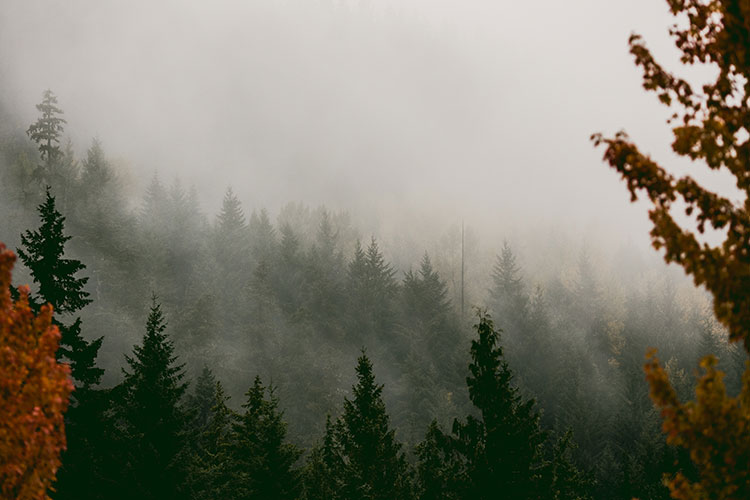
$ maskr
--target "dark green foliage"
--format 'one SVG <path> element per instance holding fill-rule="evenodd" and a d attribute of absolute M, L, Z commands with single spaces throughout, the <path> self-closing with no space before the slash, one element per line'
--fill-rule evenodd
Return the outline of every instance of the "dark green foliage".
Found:
<path fill-rule="evenodd" d="M 480 315 L 476 328 L 479 338 L 472 341 L 470 370 L 471 374 L 467 379 L 470 398 L 482 418 L 468 416 L 465 422 L 455 421 L 453 427 L 459 449 L 467 459 L 468 495 L 472 498 L 492 498 L 498 490 L 505 492 L 512 498 L 536 498 L 541 496 L 541 478 L 543 465 L 541 454 L 546 435 L 539 426 L 539 416 L 534 409 L 534 400 L 524 400 L 512 384 L 512 374 L 503 358 L 502 349 L 499 344 L 499 334 L 489 316 Z"/>
<path fill-rule="evenodd" d="M 54 323 L 60 328 L 62 337 L 58 356 L 64 358 L 70 362 L 74 379 L 82 387 L 90 387 L 99 383 L 104 371 L 96 366 L 96 358 L 102 342 L 102 337 L 88 343 L 81 334 L 81 321 L 77 317 L 69 327 L 60 321 L 61 315 L 75 313 L 90 303 L 89 294 L 84 288 L 89 278 L 75 276 L 86 267 L 78 260 L 64 258 L 65 252 L 65 245 L 72 237 L 64 234 L 65 217 L 56 209 L 55 199 L 47 189 L 44 203 L 38 207 L 41 224 L 37 231 L 27 231 L 21 236 L 22 247 L 18 249 L 19 258 L 30 271 L 34 281 L 38 286 L 38 296 L 34 299 L 37 306 L 48 303 L 53 306 L 55 313 Z"/>
<path fill-rule="evenodd" d="M 188 463 L 187 478 L 185 492 L 190 498 L 197 499 L 234 498 L 231 489 L 231 467 L 230 438 L 232 421 L 234 414 L 227 406 L 228 398 L 220 382 L 216 381 L 210 370 L 205 369 L 197 380 L 195 390 L 189 397 L 186 405 L 191 422 L 189 452 L 184 454 Z"/>
<path fill-rule="evenodd" d="M 418 460 L 417 471 L 417 497 L 421 500 L 457 500 L 465 497 L 468 480 L 466 476 L 466 460 L 455 445 L 453 439 L 442 432 L 437 422 L 433 421 L 430 425 L 423 441 L 416 446 L 416 456 Z"/>
<path fill-rule="evenodd" d="M 345 463 L 338 437 L 342 431 L 340 421 L 332 422 L 330 414 L 326 417 L 325 432 L 322 442 L 315 446 L 309 453 L 303 473 L 303 499 L 308 500 L 336 500 L 342 498 L 342 488 L 344 480 Z"/>
<path fill-rule="evenodd" d="M 80 261 L 62 258 L 65 252 L 65 243 L 72 238 L 64 234 L 65 217 L 56 209 L 55 200 L 48 187 L 44 203 L 37 208 L 42 225 L 35 231 L 26 231 L 22 237 L 22 247 L 17 250 L 22 261 L 29 269 L 38 286 L 40 299 L 52 305 L 57 314 L 76 312 L 91 302 L 84 287 L 89 278 L 76 278 L 75 274 L 86 268 Z"/>
<path fill-rule="evenodd" d="M 256 377 L 254 384 L 246 393 L 247 400 L 242 406 L 244 412 L 236 417 L 231 430 L 231 477 L 229 485 L 230 498 L 253 499 L 266 499 L 273 498 L 281 500 L 296 498 L 299 490 L 299 473 L 292 467 L 302 453 L 294 445 L 285 442 L 286 432 L 286 424 L 283 420 L 283 415 L 278 409 L 278 401 L 271 386 L 268 390 L 262 385 L 260 377 Z"/>
<path fill-rule="evenodd" d="M 551 461 L 545 457 L 544 448 L 548 434 L 540 428 L 539 415 L 534 409 L 534 399 L 524 400 L 512 383 L 513 375 L 503 357 L 503 351 L 499 344 L 499 332 L 488 315 L 480 312 L 478 322 L 475 326 L 479 338 L 472 341 L 471 350 L 470 376 L 466 379 L 470 398 L 479 414 L 467 416 L 464 422 L 455 419 L 451 436 L 444 435 L 435 422 L 431 425 L 425 439 L 417 448 L 419 460 L 419 484 L 422 498 L 460 498 L 473 499 L 496 498 L 499 491 L 511 498 L 579 498 L 586 487 L 585 481 L 566 456 L 567 438 L 552 453 L 553 457 Z"/>
<path fill-rule="evenodd" d="M 181 399 L 186 389 L 182 365 L 177 365 L 172 342 L 165 332 L 166 324 L 160 305 L 154 295 L 152 302 L 142 343 L 134 347 L 132 356 L 125 356 L 129 369 L 123 370 L 124 380 L 121 385 L 117 411 L 121 432 L 122 473 L 120 486 L 131 495 L 140 498 L 167 499 L 180 498 L 180 489 L 184 484 L 184 464 L 178 460 L 183 450 L 187 416 L 181 404 Z"/>
<path fill-rule="evenodd" d="M 395 430 L 390 428 L 389 421 L 382 398 L 383 386 L 376 384 L 371 362 L 363 352 L 356 367 L 357 383 L 352 390 L 352 399 L 345 399 L 343 415 L 341 416 L 338 437 L 345 465 L 341 491 L 344 499 L 405 499 L 410 497 L 410 471 L 395 435 Z"/>

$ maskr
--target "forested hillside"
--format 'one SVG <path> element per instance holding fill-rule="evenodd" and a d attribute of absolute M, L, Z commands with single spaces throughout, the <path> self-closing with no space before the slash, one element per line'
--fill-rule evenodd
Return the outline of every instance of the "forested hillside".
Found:
<path fill-rule="evenodd" d="M 354 227 L 346 213 L 291 203 L 275 215 L 262 208 L 249 211 L 229 187 L 216 214 L 204 211 L 195 188 L 154 174 L 135 201 L 122 188 L 123 173 L 108 161 L 105 145 L 94 139 L 83 156 L 65 138 L 64 112 L 49 91 L 38 107 L 40 120 L 24 128 L 4 125 L 0 139 L 0 239 L 20 256 L 13 284 L 30 283 L 34 308 L 50 302 L 62 335 L 58 356 L 70 363 L 76 387 L 66 419 L 68 441 L 53 498 L 493 498 L 490 484 L 505 484 L 514 498 L 667 498 L 661 475 L 689 467 L 687 458 L 663 443 L 659 416 L 649 399 L 642 368 L 646 348 L 656 346 L 679 393 L 688 394 L 695 386 L 694 368 L 703 354 L 718 353 L 730 393 L 737 393 L 745 357 L 713 319 L 708 299 L 667 272 L 632 264 L 633 255 L 621 255 L 629 276 L 595 264 L 583 241 L 559 250 L 557 272 L 534 272 L 510 242 L 494 250 L 492 266 L 467 254 L 465 265 L 486 278 L 461 284 L 458 271 L 424 250 L 441 245 L 431 240 L 421 249 L 407 249 Z M 424 257 L 397 267 L 415 253 Z M 578 255 L 572 266 L 561 255 Z"/>

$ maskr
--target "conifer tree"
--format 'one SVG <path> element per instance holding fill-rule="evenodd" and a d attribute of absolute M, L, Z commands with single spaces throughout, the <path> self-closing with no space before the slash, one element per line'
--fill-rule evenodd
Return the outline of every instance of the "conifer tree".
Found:
<path fill-rule="evenodd" d="M 231 491 L 230 470 L 231 459 L 230 452 L 230 437 L 233 412 L 226 406 L 229 397 L 225 395 L 222 384 L 216 380 L 210 370 L 204 369 L 196 384 L 196 389 L 187 404 L 192 423 L 191 430 L 191 450 L 188 469 L 186 490 L 192 499 L 201 500 L 209 500 L 219 498 L 233 498 Z M 213 385 L 209 385 L 213 380 Z"/>
<path fill-rule="evenodd" d="M 276 231 L 271 222 L 268 213 L 265 208 L 258 212 L 253 211 L 248 223 L 248 227 L 251 249 L 254 259 L 258 262 L 264 261 L 268 263 L 272 258 L 277 244 L 276 237 Z"/>
<path fill-rule="evenodd" d="M 343 497 L 351 500 L 362 499 L 375 500 L 398 499 L 406 499 L 411 497 L 410 470 L 400 445 L 395 436 L 395 430 L 391 429 L 382 396 L 383 386 L 376 384 L 371 362 L 363 351 L 356 368 L 357 384 L 352 388 L 353 398 L 344 400 L 344 411 L 341 417 L 338 438 L 345 464 L 341 491 Z"/>
<path fill-rule="evenodd" d="M 499 333 L 488 314 L 480 312 L 476 329 L 479 337 L 471 343 L 470 376 L 466 379 L 470 398 L 479 414 L 467 416 L 465 421 L 454 420 L 451 436 L 444 435 L 436 424 L 431 425 L 425 440 L 418 447 L 420 483 L 423 498 L 441 498 L 488 499 L 497 497 L 499 491 L 508 498 L 521 499 L 544 498 L 579 498 L 578 493 L 563 493 L 585 491 L 585 483 L 578 482 L 581 477 L 566 455 L 567 443 L 564 439 L 553 453 L 554 460 L 546 459 L 544 447 L 548 435 L 539 424 L 539 415 L 534 409 L 534 399 L 524 400 L 512 383 L 513 375 L 503 357 L 503 351 L 499 343 Z"/>
<path fill-rule="evenodd" d="M 303 471 L 303 499 L 308 500 L 337 500 L 342 499 L 341 490 L 344 477 L 344 460 L 337 434 L 341 432 L 339 421 L 333 422 L 328 414 L 326 419 L 324 439 L 315 447 L 310 452 Z"/>
<path fill-rule="evenodd" d="M 58 357 L 63 357 L 70 361 L 73 377 L 81 387 L 88 388 L 99 383 L 104 370 L 97 367 L 95 361 L 103 338 L 88 342 L 83 338 L 80 331 L 81 323 L 78 317 L 69 327 L 60 322 L 60 316 L 75 313 L 90 303 L 89 294 L 84 288 L 89 278 L 75 276 L 86 267 L 78 260 L 64 258 L 65 252 L 65 244 L 72 238 L 64 234 L 65 217 L 56 209 L 54 198 L 47 189 L 44 203 L 37 208 L 42 222 L 37 231 L 27 231 L 21 236 L 22 247 L 18 249 L 19 257 L 30 271 L 34 281 L 38 286 L 38 296 L 34 299 L 37 308 L 44 303 L 51 304 L 55 313 L 55 323 L 60 328 L 62 336 Z"/>
<path fill-rule="evenodd" d="M 117 410 L 123 436 L 121 452 L 124 460 L 120 487 L 132 497 L 154 499 L 180 499 L 179 491 L 184 482 L 184 465 L 178 461 L 184 445 L 186 414 L 180 403 L 187 386 L 182 381 L 184 375 L 182 365 L 177 365 L 172 342 L 166 333 L 166 322 L 157 298 L 153 296 L 142 344 L 134 347 L 132 356 L 125 356 L 129 368 L 123 370 L 125 378 L 119 389 L 121 396 Z"/>
<path fill-rule="evenodd" d="M 374 237 L 365 250 L 357 240 L 354 256 L 349 264 L 346 290 L 349 298 L 350 324 L 351 333 L 359 336 L 360 339 L 369 339 L 375 336 L 385 336 L 392 332 L 395 322 L 395 300 L 398 289 L 398 285 L 394 278 L 396 273 L 391 265 L 387 263 Z"/>
<path fill-rule="evenodd" d="M 515 346 L 524 342 L 527 331 L 526 326 L 528 303 L 528 296 L 525 291 L 521 269 L 517 262 L 517 258 L 507 240 L 503 245 L 501 252 L 496 258 L 492 271 L 492 285 L 490 289 L 489 306 L 491 311 L 506 333 L 506 341 L 514 345 L 510 352 L 515 355 Z"/>
<path fill-rule="evenodd" d="M 60 154 L 59 141 L 60 136 L 63 131 L 63 124 L 67 122 L 58 115 L 64 114 L 61 109 L 57 107 L 57 98 L 51 90 L 46 90 L 43 94 L 43 98 L 42 102 L 36 105 L 37 110 L 41 113 L 41 117 L 33 124 L 28 128 L 27 133 L 32 140 L 38 144 L 40 154 L 43 160 L 50 161 Z"/>
<path fill-rule="evenodd" d="M 478 499 L 494 497 L 496 491 L 503 491 L 511 498 L 536 498 L 541 496 L 542 446 L 547 436 L 539 427 L 539 416 L 534 409 L 535 400 L 524 400 L 512 384 L 513 375 L 503 357 L 502 348 L 499 344 L 499 333 L 489 316 L 480 314 L 478 322 L 475 326 L 478 336 L 471 344 L 471 363 L 469 367 L 471 374 L 467 379 L 470 399 L 479 412 L 480 418 L 469 416 L 465 422 L 454 421 L 453 431 L 457 438 L 457 444 L 467 460 L 468 491 L 469 497 Z"/>
<path fill-rule="evenodd" d="M 231 439 L 232 463 L 230 489 L 232 498 L 249 499 L 263 499 L 272 498 L 283 500 L 296 498 L 299 488 L 299 473 L 292 467 L 302 453 L 292 444 L 285 442 L 286 434 L 286 424 L 283 420 L 283 413 L 278 410 L 278 401 L 272 387 L 267 389 L 263 385 L 260 378 L 256 376 L 253 386 L 246 393 L 247 401 L 242 406 L 245 411 L 236 417 L 232 426 Z"/>
<path fill-rule="evenodd" d="M 61 116 L 63 112 L 57 105 L 57 98 L 51 90 L 46 90 L 43 94 L 43 101 L 35 106 L 41 114 L 38 120 L 29 127 L 26 132 L 33 142 L 37 144 L 43 164 L 39 165 L 34 173 L 34 177 L 43 185 L 51 182 L 56 176 L 54 170 L 55 163 L 63 156 L 60 147 L 60 137 L 63 131 L 63 124 L 67 123 Z"/>

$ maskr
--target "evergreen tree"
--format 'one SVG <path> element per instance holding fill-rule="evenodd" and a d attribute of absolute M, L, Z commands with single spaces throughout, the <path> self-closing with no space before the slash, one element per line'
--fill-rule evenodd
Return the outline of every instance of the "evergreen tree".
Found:
<path fill-rule="evenodd" d="M 571 481 L 576 482 L 575 468 L 565 460 L 564 450 L 556 454 L 557 462 L 545 459 L 543 446 L 548 436 L 539 426 L 539 416 L 534 409 L 534 400 L 524 400 L 512 383 L 513 375 L 503 357 L 503 351 L 499 343 L 499 332 L 488 315 L 480 313 L 478 322 L 475 326 L 479 338 L 472 341 L 471 350 L 470 376 L 466 379 L 470 398 L 478 412 L 477 416 L 468 416 L 464 422 L 454 420 L 452 436 L 445 436 L 435 425 L 431 426 L 426 439 L 418 449 L 420 461 L 420 483 L 425 498 L 450 497 L 473 499 L 497 498 L 498 491 L 509 498 L 562 498 L 560 490 L 571 491 L 575 489 Z M 434 478 L 443 489 L 442 493 L 428 483 Z M 562 478 L 558 481 L 555 475 L 556 470 Z"/>
<path fill-rule="evenodd" d="M 349 300 L 350 324 L 350 333 L 356 335 L 359 340 L 370 339 L 374 337 L 388 337 L 395 325 L 395 301 L 398 290 L 398 285 L 395 280 L 395 271 L 391 265 L 385 261 L 374 236 L 366 250 L 362 248 L 360 242 L 357 241 L 353 258 L 350 262 L 346 289 Z"/>
<path fill-rule="evenodd" d="M 475 326 L 479 338 L 472 341 L 470 370 L 471 374 L 467 379 L 470 399 L 479 412 L 480 418 L 469 416 L 465 422 L 454 421 L 453 431 L 457 438 L 457 444 L 467 460 L 468 492 L 469 498 L 493 498 L 498 490 L 513 498 L 536 498 L 541 496 L 540 483 L 543 464 L 541 454 L 546 435 L 539 426 L 539 416 L 534 409 L 534 400 L 524 401 L 512 383 L 512 373 L 503 358 L 502 348 L 499 344 L 499 334 L 489 316 L 480 314 L 479 321 Z"/>
<path fill-rule="evenodd" d="M 276 237 L 276 231 L 271 223 L 266 209 L 262 209 L 260 213 L 254 212 L 252 213 L 248 223 L 248 227 L 251 249 L 254 259 L 258 262 L 264 261 L 268 263 L 272 259 L 277 244 Z"/>
<path fill-rule="evenodd" d="M 186 490 L 192 499 L 201 500 L 210 500 L 218 498 L 233 498 L 230 487 L 230 466 L 231 462 L 230 449 L 230 437 L 232 420 L 234 413 L 226 406 L 229 397 L 225 395 L 222 384 L 215 379 L 209 369 L 205 369 L 196 383 L 195 393 L 188 401 L 188 407 L 193 424 L 190 430 L 193 436 L 189 461 Z M 209 387 L 211 380 L 214 384 Z"/>
<path fill-rule="evenodd" d="M 340 323 L 338 316 L 343 310 L 342 306 L 345 299 L 344 290 L 344 256 L 338 248 L 338 235 L 333 226 L 329 213 L 324 209 L 314 243 L 308 254 L 305 285 L 305 308 L 310 311 L 314 323 L 319 331 L 326 335 L 333 335 L 339 327 Z"/>
<path fill-rule="evenodd" d="M 55 323 L 61 330 L 61 346 L 58 352 L 58 357 L 63 357 L 70 361 L 73 377 L 80 387 L 88 388 L 99 383 L 104 370 L 97 367 L 95 361 L 103 338 L 88 342 L 81 336 L 81 321 L 77 317 L 72 324 L 66 327 L 60 320 L 60 316 L 75 313 L 91 302 L 88 292 L 84 288 L 89 278 L 75 276 L 86 267 L 78 260 L 64 258 L 66 243 L 72 238 L 64 234 L 65 217 L 56 209 L 54 198 L 47 189 L 44 203 L 37 208 L 42 222 L 37 231 L 27 231 L 21 236 L 22 247 L 17 250 L 22 261 L 30 271 L 34 281 L 38 286 L 38 295 L 35 299 L 37 309 L 43 303 L 51 304 L 55 313 Z"/>
<path fill-rule="evenodd" d="M 35 106 L 41 114 L 38 120 L 29 127 L 26 132 L 33 142 L 37 144 L 43 163 L 34 171 L 34 176 L 42 185 L 52 182 L 55 176 L 54 165 L 62 155 L 60 147 L 60 137 L 63 131 L 63 124 L 67 123 L 61 116 L 63 112 L 57 105 L 57 98 L 51 90 L 46 90 L 43 94 L 43 101 Z"/>
<path fill-rule="evenodd" d="M 465 485 L 469 482 L 465 476 L 466 472 L 464 458 L 459 454 L 450 437 L 445 435 L 441 430 L 437 422 L 433 420 L 430 425 L 423 441 L 416 446 L 417 468 L 417 497 L 421 500 L 457 500 L 465 498 Z"/>
<path fill-rule="evenodd" d="M 120 451 L 123 455 L 121 493 L 130 498 L 134 497 L 163 500 L 180 498 L 180 489 L 184 483 L 184 464 L 178 460 L 183 449 L 187 416 L 180 403 L 187 386 L 182 381 L 184 375 L 182 365 L 177 365 L 172 342 L 165 332 L 166 324 L 160 305 L 153 295 L 142 344 L 134 347 L 132 356 L 125 356 L 129 369 L 123 369 L 125 378 L 120 387 L 121 397 L 117 410 L 122 431 L 123 446 Z"/>
<path fill-rule="evenodd" d="M 286 443 L 286 424 L 283 420 L 283 414 L 278 409 L 278 401 L 272 387 L 266 389 L 262 384 L 260 377 L 256 377 L 253 386 L 246 392 L 247 402 L 241 406 L 246 410 L 235 418 L 231 434 L 231 451 L 232 457 L 230 489 L 230 497 L 241 499 L 267 499 L 272 498 L 282 500 L 296 498 L 299 488 L 299 473 L 292 467 L 302 453 L 292 444 Z"/>
<path fill-rule="evenodd" d="M 344 477 L 344 461 L 340 443 L 337 438 L 337 432 L 340 432 L 340 422 L 333 423 L 329 414 L 326 418 L 324 438 L 321 443 L 312 449 L 308 457 L 303 473 L 303 499 L 308 500 L 337 500 L 342 499 L 341 490 Z"/>
<path fill-rule="evenodd" d="M 410 471 L 404 455 L 401 451 L 401 444 L 395 439 L 395 430 L 390 429 L 389 420 L 382 397 L 383 386 L 376 384 L 371 362 L 363 351 L 356 368 L 358 382 L 353 388 L 353 399 L 345 399 L 338 436 L 345 465 L 342 488 L 342 497 L 348 499 L 406 499 L 411 496 Z"/>
<path fill-rule="evenodd" d="M 46 90 L 43 94 L 43 98 L 42 102 L 36 105 L 37 110 L 41 113 L 41 117 L 33 124 L 28 128 L 27 133 L 32 140 L 37 143 L 42 159 L 49 161 L 53 159 L 60 154 L 59 139 L 63 131 L 63 124 L 67 122 L 58 115 L 64 114 L 61 109 L 57 107 L 57 98 L 51 90 Z"/>
<path fill-rule="evenodd" d="M 496 258 L 492 271 L 492 285 L 490 290 L 489 305 L 490 310 L 499 323 L 501 323 L 506 334 L 506 346 L 513 357 L 523 357 L 526 346 L 525 337 L 528 332 L 526 326 L 528 303 L 528 297 L 526 293 L 520 267 L 518 266 L 516 256 L 507 241 L 503 245 L 502 251 Z"/>
<path fill-rule="evenodd" d="M 492 282 L 490 293 L 492 310 L 499 317 L 504 320 L 510 316 L 515 316 L 523 313 L 527 302 L 527 298 L 524 292 L 524 286 L 520 267 L 517 263 L 517 258 L 507 240 L 503 245 L 501 252 L 496 258 L 491 274 Z"/>

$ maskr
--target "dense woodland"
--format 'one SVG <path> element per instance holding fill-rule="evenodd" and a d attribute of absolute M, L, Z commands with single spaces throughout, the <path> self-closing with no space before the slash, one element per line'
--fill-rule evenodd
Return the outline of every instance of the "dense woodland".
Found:
<path fill-rule="evenodd" d="M 216 215 L 205 214 L 195 190 L 153 175 L 138 202 L 128 199 L 101 143 L 95 139 L 81 159 L 64 139 L 65 115 L 50 91 L 38 106 L 40 118 L 27 129 L 4 126 L 0 146 L 0 241 L 17 250 L 16 284 L 31 283 L 33 307 L 51 303 L 63 337 L 58 356 L 71 365 L 75 388 L 66 418 L 67 445 L 52 498 L 495 498 L 495 486 L 502 483 L 511 498 L 668 498 L 662 474 L 691 469 L 687 457 L 665 444 L 643 374 L 644 352 L 656 345 L 678 392 L 687 396 L 695 385 L 694 368 L 702 355 L 718 352 L 730 393 L 738 392 L 745 352 L 727 343 L 702 294 L 679 297 L 672 278 L 645 273 L 614 288 L 581 250 L 573 280 L 562 281 L 563 270 L 545 282 L 533 282 L 510 243 L 498 248 L 494 265 L 485 270 L 489 290 L 467 282 L 474 302 L 462 304 L 428 253 L 408 268 L 396 268 L 386 257 L 389 242 L 362 236 L 345 214 L 290 204 L 274 218 L 265 210 L 248 212 L 229 188 Z"/>

